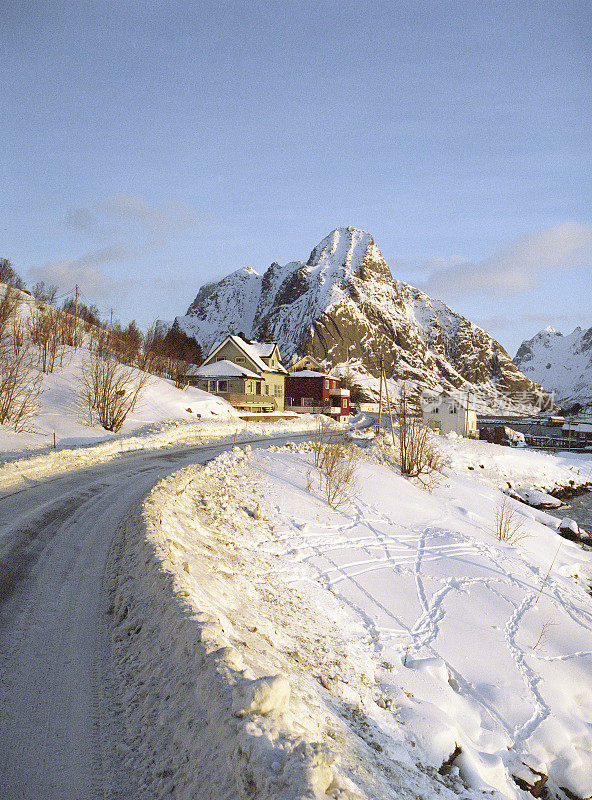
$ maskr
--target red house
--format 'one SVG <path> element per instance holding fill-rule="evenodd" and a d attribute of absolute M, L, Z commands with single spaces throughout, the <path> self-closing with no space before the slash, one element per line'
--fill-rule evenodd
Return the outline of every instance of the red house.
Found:
<path fill-rule="evenodd" d="M 311 370 L 305 369 L 289 373 L 285 379 L 285 407 L 297 411 L 312 413 L 323 413 L 338 421 L 346 422 L 349 417 L 350 391 L 341 387 L 341 379 Z"/>

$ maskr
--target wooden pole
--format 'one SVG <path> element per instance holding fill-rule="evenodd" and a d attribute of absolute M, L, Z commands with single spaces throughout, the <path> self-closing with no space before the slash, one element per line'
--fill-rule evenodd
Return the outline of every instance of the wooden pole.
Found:
<path fill-rule="evenodd" d="M 78 303 L 79 287 L 76 283 L 75 290 L 75 325 L 74 342 L 74 346 L 75 350 L 77 349 L 78 329 Z"/>
<path fill-rule="evenodd" d="M 466 407 L 465 426 L 465 437 L 468 438 L 469 422 L 469 417 L 470 395 L 470 388 L 468 388 L 467 391 L 467 403 Z"/>
<path fill-rule="evenodd" d="M 395 447 L 395 438 L 393 421 L 391 409 L 390 398 L 387 381 L 386 379 L 386 375 L 384 375 L 384 379 L 386 398 L 391 430 L 393 445 Z"/>
<path fill-rule="evenodd" d="M 383 360 L 381 356 L 380 361 L 380 380 L 379 401 L 379 405 L 378 428 L 378 432 L 380 433 L 381 422 L 382 410 L 382 398 L 383 364 Z"/>

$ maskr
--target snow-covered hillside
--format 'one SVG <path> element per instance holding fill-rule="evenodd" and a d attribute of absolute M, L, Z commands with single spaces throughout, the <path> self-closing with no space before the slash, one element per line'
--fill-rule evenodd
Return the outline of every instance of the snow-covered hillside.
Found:
<path fill-rule="evenodd" d="M 565 335 L 548 326 L 531 339 L 523 342 L 517 352 L 515 362 L 525 375 L 544 386 L 547 390 L 555 392 L 555 401 L 561 405 L 568 406 L 578 403 L 584 406 L 592 406 L 592 327 L 585 330 L 577 326 L 571 334 Z"/>
<path fill-rule="evenodd" d="M 587 455 L 564 457 L 451 438 L 442 443 L 450 464 L 440 485 L 430 494 L 371 458 L 360 465 L 356 495 L 349 506 L 334 512 L 307 477 L 314 468 L 309 445 L 293 445 L 270 451 L 233 450 L 204 467 L 190 467 L 154 488 L 139 518 L 127 525 L 123 548 L 113 555 L 113 655 L 128 701 L 120 705 L 118 728 L 126 733 L 126 763 L 146 797 L 163 798 L 175 787 L 184 797 L 219 798 L 343 798 L 363 800 L 482 798 L 525 800 L 530 796 L 517 782 L 533 785 L 548 776 L 544 797 L 554 800 L 592 796 L 592 729 L 590 723 L 591 551 L 558 537 L 541 512 L 511 501 L 526 537 L 512 545 L 495 538 L 495 511 L 504 496 L 497 487 L 520 475 L 539 484 L 588 480 L 592 463 Z"/>
<path fill-rule="evenodd" d="M 34 365 L 31 370 L 40 381 L 40 391 L 35 400 L 37 411 L 29 420 L 24 431 L 15 432 L 9 424 L 0 425 L 0 452 L 34 451 L 53 447 L 54 439 L 58 448 L 70 447 L 118 438 L 132 434 L 153 432 L 167 426 L 210 419 L 227 420 L 236 418 L 236 411 L 222 399 L 192 387 L 183 390 L 176 388 L 173 381 L 151 375 L 134 409 L 130 412 L 117 435 L 102 428 L 96 415 L 91 418 L 81 399 L 82 379 L 82 365 L 89 356 L 87 335 L 77 349 L 66 346 L 53 371 L 47 375 Z M 20 301 L 15 314 L 25 329 L 36 305 L 28 294 L 18 292 Z M 0 297 L 4 296 L 5 286 L 0 283 Z M 4 333 L 10 341 L 11 333 Z M 134 370 L 136 376 L 140 375 L 140 370 Z"/>
<path fill-rule="evenodd" d="M 368 395 L 376 391 L 381 357 L 389 378 L 399 385 L 403 380 L 421 388 L 444 389 L 448 391 L 472 389 L 473 395 L 482 394 L 485 405 L 496 407 L 502 398 L 510 398 L 516 408 L 529 406 L 541 393 L 540 388 L 520 373 L 503 348 L 484 331 L 440 302 L 402 282 L 394 280 L 380 251 L 369 233 L 351 227 L 336 229 L 314 248 L 307 262 L 297 261 L 281 266 L 274 262 L 261 276 L 250 267 L 233 273 L 219 282 L 204 285 L 184 316 L 176 317 L 174 325 L 197 338 L 205 351 L 229 332 L 241 332 L 254 339 L 265 330 L 277 341 L 284 360 L 309 353 L 338 371 L 347 372 L 354 386 Z"/>

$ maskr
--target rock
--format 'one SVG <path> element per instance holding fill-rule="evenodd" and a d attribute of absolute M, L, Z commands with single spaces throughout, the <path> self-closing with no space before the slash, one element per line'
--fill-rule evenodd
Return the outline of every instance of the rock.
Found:
<path fill-rule="evenodd" d="M 548 776 L 542 772 L 523 764 L 523 767 L 516 771 L 512 776 L 516 784 L 522 789 L 531 793 L 536 798 L 541 797 L 544 787 L 548 780 Z"/>
<path fill-rule="evenodd" d="M 582 533 L 576 521 L 566 517 L 561 520 L 558 531 L 561 536 L 572 541 L 580 541 Z"/>

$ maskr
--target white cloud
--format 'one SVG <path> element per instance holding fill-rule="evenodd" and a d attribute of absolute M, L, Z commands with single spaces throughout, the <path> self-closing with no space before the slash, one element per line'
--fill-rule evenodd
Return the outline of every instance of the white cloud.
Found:
<path fill-rule="evenodd" d="M 96 202 L 89 207 L 81 207 L 69 209 L 64 219 L 65 224 L 81 232 L 96 238 L 113 237 L 133 241 L 137 248 L 151 248 L 161 245 L 170 237 L 198 225 L 200 221 L 187 205 L 179 201 L 168 201 L 160 206 L 149 206 L 142 197 L 123 194 L 117 194 Z"/>
<path fill-rule="evenodd" d="M 173 236 L 198 225 L 200 221 L 186 204 L 179 201 L 170 200 L 159 206 L 149 206 L 142 197 L 123 194 L 117 194 L 98 201 L 87 207 L 73 207 L 68 210 L 62 224 L 80 233 L 95 244 L 95 248 L 83 256 L 55 261 L 30 269 L 28 274 L 31 281 L 41 280 L 58 285 L 62 289 L 71 289 L 76 282 L 86 294 L 92 297 L 108 297 L 118 291 L 125 291 L 131 286 L 131 282 L 116 280 L 98 268 L 104 265 L 111 264 L 140 256 L 150 250 L 163 245 Z"/>
<path fill-rule="evenodd" d="M 539 284 L 546 273 L 592 265 L 592 226 L 568 222 L 516 239 L 507 248 L 480 262 L 462 261 L 456 257 L 451 260 L 438 260 L 426 265 L 428 276 L 423 287 L 429 295 L 461 295 L 473 292 L 481 292 L 502 296 L 516 294 L 533 288 Z"/>
<path fill-rule="evenodd" d="M 125 245 L 115 244 L 97 250 L 75 259 L 68 259 L 48 263 L 42 266 L 32 268 L 29 272 L 32 280 L 42 280 L 50 284 L 55 284 L 63 288 L 69 288 L 78 284 L 82 292 L 92 297 L 99 297 L 106 298 L 127 287 L 125 282 L 115 280 L 99 269 L 102 265 L 124 260 L 128 254 Z"/>

